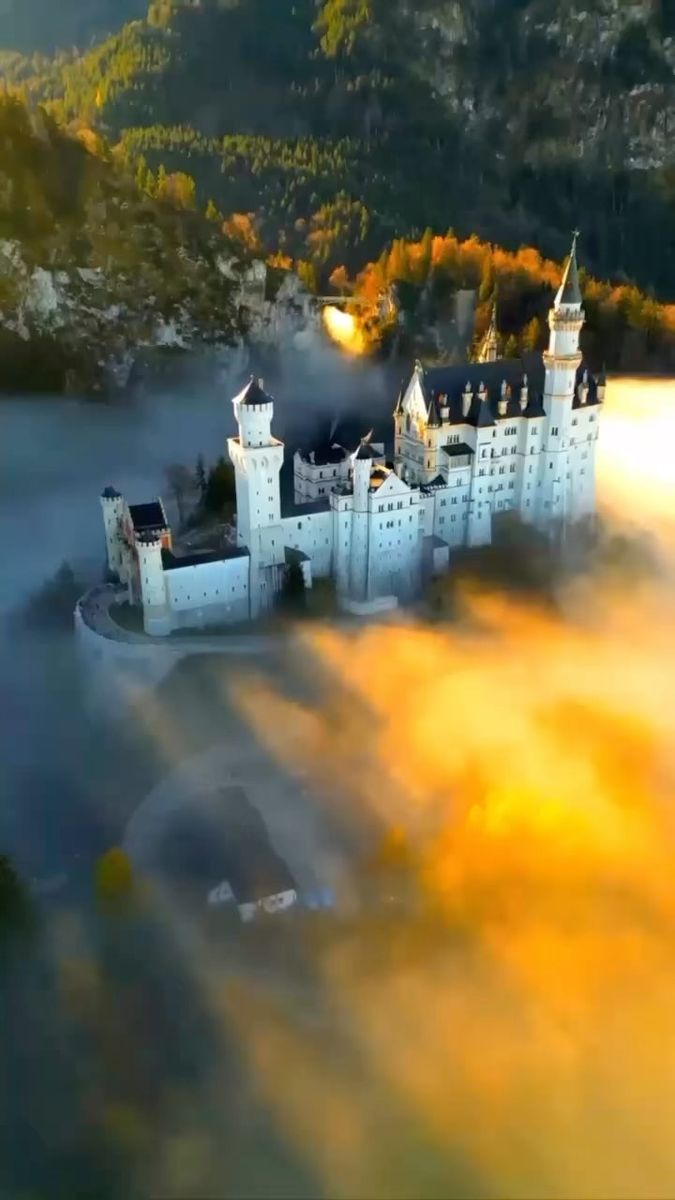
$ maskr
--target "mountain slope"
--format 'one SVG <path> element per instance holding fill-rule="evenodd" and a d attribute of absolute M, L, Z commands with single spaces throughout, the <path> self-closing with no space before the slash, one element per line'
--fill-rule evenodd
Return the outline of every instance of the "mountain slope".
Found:
<path fill-rule="evenodd" d="M 217 0 L 153 0 L 145 22 L 136 22 L 73 61 L 40 67 L 22 85 L 30 98 L 45 101 L 64 121 L 84 121 L 104 131 L 131 159 L 143 156 L 155 172 L 160 164 L 194 174 L 202 204 L 211 196 L 223 213 L 239 210 L 254 212 L 266 245 L 309 260 L 323 283 L 338 262 L 355 267 L 394 237 L 453 227 L 506 245 L 537 244 L 548 256 L 563 257 L 574 225 L 582 230 L 585 261 L 599 275 L 630 278 L 666 297 L 675 293 L 675 155 L 668 125 L 675 107 L 675 21 L 670 0 L 445 0 Z"/>
<path fill-rule="evenodd" d="M 184 345 L 203 340 L 228 341 L 239 331 L 233 300 L 237 271 L 222 272 L 221 263 L 232 258 L 232 247 L 213 224 L 189 210 L 190 189 L 186 181 L 166 179 L 163 196 L 154 200 L 143 193 L 102 143 L 92 137 L 68 138 L 44 112 L 30 113 L 15 99 L 0 96 L 0 354 L 3 364 L 3 385 L 61 390 L 65 386 L 95 389 L 111 373 L 131 366 L 136 348 L 170 341 Z"/>

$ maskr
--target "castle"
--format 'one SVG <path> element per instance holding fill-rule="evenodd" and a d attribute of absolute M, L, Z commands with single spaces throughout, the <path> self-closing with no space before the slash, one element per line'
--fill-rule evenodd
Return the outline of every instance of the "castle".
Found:
<path fill-rule="evenodd" d="M 102 494 L 109 571 L 125 586 L 130 602 L 142 605 L 145 633 L 161 638 L 175 630 L 251 620 L 273 607 L 291 563 L 300 568 L 309 589 L 315 579 L 332 578 L 344 608 L 355 613 L 375 612 L 416 596 L 425 578 L 448 567 L 454 548 L 490 544 L 495 517 L 510 510 L 540 530 L 575 522 L 595 514 L 595 462 L 599 410 L 605 395 L 605 378 L 594 378 L 581 366 L 580 335 L 584 322 L 575 241 L 549 317 L 549 348 L 526 375 L 519 361 L 497 359 L 497 325 L 493 318 L 476 364 L 426 369 L 418 362 L 395 407 L 395 453 L 392 463 L 368 434 L 351 450 L 336 443 L 294 457 L 294 504 L 282 510 L 280 482 L 285 447 L 272 433 L 274 404 L 259 381 L 252 379 L 233 401 L 238 434 L 227 441 L 236 479 L 236 544 L 207 553 L 177 556 L 162 501 L 132 506 L 113 488 Z"/>

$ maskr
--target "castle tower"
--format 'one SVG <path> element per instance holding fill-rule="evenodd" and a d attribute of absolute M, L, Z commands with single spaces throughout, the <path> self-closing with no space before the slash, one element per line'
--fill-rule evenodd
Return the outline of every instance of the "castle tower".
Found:
<path fill-rule="evenodd" d="M 122 524 L 125 505 L 124 500 L 120 493 L 112 487 L 107 487 L 100 497 L 102 507 L 106 542 L 108 572 L 120 579 L 123 574 L 123 539 Z"/>
<path fill-rule="evenodd" d="M 363 439 L 351 459 L 353 491 L 353 505 L 351 538 L 349 586 L 351 599 L 364 602 L 368 597 L 369 523 L 369 496 L 372 461 L 376 456 L 370 442 L 372 433 Z"/>
<path fill-rule="evenodd" d="M 160 637 L 170 635 L 172 628 L 171 612 L 168 604 L 162 559 L 162 548 L 161 535 L 157 533 L 140 533 L 137 538 L 136 543 L 144 619 L 144 629 L 149 636 Z"/>
<path fill-rule="evenodd" d="M 540 477 L 540 499 L 537 516 L 540 522 L 546 523 L 552 519 L 564 520 L 566 515 L 568 461 L 573 405 L 577 373 L 582 361 L 580 337 L 585 318 L 583 310 L 576 251 L 578 233 L 575 231 L 570 255 L 564 270 L 562 281 L 549 316 L 550 337 L 548 350 L 543 355 L 545 370 L 544 406 L 546 418 Z"/>
<path fill-rule="evenodd" d="M 498 341 L 497 316 L 497 305 L 495 300 L 493 304 L 491 319 L 489 327 L 482 342 L 477 358 L 478 363 L 488 363 L 497 361 L 499 348 Z"/>
<path fill-rule="evenodd" d="M 253 556 L 260 541 L 259 532 L 281 524 L 279 475 L 283 464 L 284 446 L 272 435 L 273 399 L 264 391 L 262 381 L 251 378 L 250 383 L 232 400 L 240 436 L 228 439 L 229 454 L 235 470 L 237 507 L 237 545 L 248 547 Z"/>
<path fill-rule="evenodd" d="M 490 544 L 492 537 L 492 503 L 490 465 L 493 455 L 493 437 L 495 424 L 488 390 L 482 381 L 478 389 L 479 407 L 476 428 L 476 439 L 475 462 L 485 462 L 485 467 L 474 469 L 472 473 L 468 524 L 467 529 L 467 543 L 471 548 Z"/>

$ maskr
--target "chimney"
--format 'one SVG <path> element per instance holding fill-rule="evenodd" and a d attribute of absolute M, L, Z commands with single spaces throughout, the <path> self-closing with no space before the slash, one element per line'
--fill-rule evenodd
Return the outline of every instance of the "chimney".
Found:
<path fill-rule="evenodd" d="M 439 397 L 441 421 L 445 422 L 449 421 L 450 415 L 448 395 L 444 394 Z"/>
<path fill-rule="evenodd" d="M 529 400 L 529 383 L 527 374 L 524 374 L 521 387 L 520 396 L 520 410 L 524 413 L 527 408 Z"/>
<path fill-rule="evenodd" d="M 478 393 L 481 403 L 485 403 L 488 398 L 488 393 L 483 381 L 480 384 Z"/>
<path fill-rule="evenodd" d="M 467 380 L 462 399 L 462 412 L 465 419 L 469 416 L 473 395 L 471 383 Z"/>
<path fill-rule="evenodd" d="M 503 380 L 501 388 L 500 398 L 498 402 L 498 415 L 501 417 L 506 417 L 508 408 L 509 390 L 506 380 Z"/>
<path fill-rule="evenodd" d="M 586 370 L 584 373 L 582 380 L 577 389 L 577 393 L 580 405 L 585 406 L 587 402 L 589 393 L 588 371 Z"/>

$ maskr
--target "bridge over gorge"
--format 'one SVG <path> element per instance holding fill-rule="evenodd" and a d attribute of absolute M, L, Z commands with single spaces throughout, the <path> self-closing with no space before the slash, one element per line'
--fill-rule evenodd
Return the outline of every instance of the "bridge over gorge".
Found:
<path fill-rule="evenodd" d="M 363 308 L 372 306 L 372 301 L 366 298 L 347 294 L 343 295 L 322 295 L 313 297 L 315 303 L 321 307 L 344 307 L 348 305 L 355 308 Z M 396 310 L 396 304 L 393 289 L 388 289 L 379 293 L 378 302 L 381 310 L 388 308 L 392 310 Z"/>

